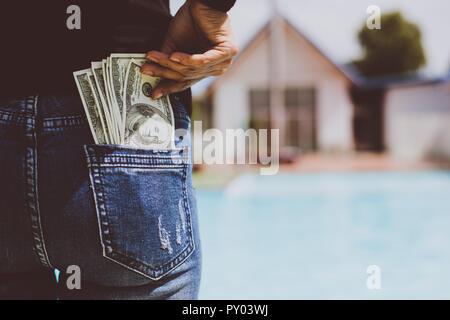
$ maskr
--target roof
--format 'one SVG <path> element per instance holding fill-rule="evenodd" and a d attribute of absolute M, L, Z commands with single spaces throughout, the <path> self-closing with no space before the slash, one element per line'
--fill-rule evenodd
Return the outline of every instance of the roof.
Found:
<path fill-rule="evenodd" d="M 384 89 L 391 88 L 408 86 L 429 85 L 444 82 L 450 80 L 450 74 L 441 77 L 431 76 L 419 71 L 415 71 L 392 74 L 376 76 L 374 77 L 364 77 L 351 62 L 341 67 L 352 73 L 355 78 L 359 88 L 368 90 L 375 89 Z"/>
<path fill-rule="evenodd" d="M 354 85 L 359 88 L 368 90 L 375 89 L 383 89 L 406 86 L 410 86 L 427 85 L 446 82 L 450 82 L 450 70 L 446 75 L 439 77 L 433 76 L 435 77 L 428 76 L 420 72 L 409 72 L 398 74 L 394 74 L 368 78 L 362 75 L 352 63 L 348 63 L 343 65 L 338 65 L 327 55 L 307 36 L 296 27 L 286 18 L 282 16 L 279 16 L 286 25 L 298 35 L 307 41 L 315 51 L 323 57 L 340 73 Z M 270 33 L 270 26 L 271 20 L 269 20 L 262 28 L 257 31 L 253 37 L 249 40 L 235 60 L 235 64 L 239 62 L 259 39 L 266 33 Z M 216 78 L 207 86 L 206 95 L 214 91 L 214 87 L 221 78 Z"/>
<path fill-rule="evenodd" d="M 316 52 L 326 59 L 335 69 L 351 82 L 354 83 L 358 81 L 357 77 L 348 70 L 345 69 L 338 65 L 316 45 L 314 44 L 312 40 L 303 33 L 298 30 L 289 20 L 284 17 L 280 16 L 283 22 L 287 26 L 292 30 L 298 35 L 306 40 Z M 241 51 L 235 60 L 234 64 L 237 64 L 247 52 L 251 49 L 255 42 L 266 33 L 270 33 L 270 26 L 271 20 L 269 20 L 262 28 L 258 30 L 252 38 L 247 43 Z M 206 91 L 207 93 L 213 91 L 216 84 L 222 78 L 216 78 L 208 87 Z"/>

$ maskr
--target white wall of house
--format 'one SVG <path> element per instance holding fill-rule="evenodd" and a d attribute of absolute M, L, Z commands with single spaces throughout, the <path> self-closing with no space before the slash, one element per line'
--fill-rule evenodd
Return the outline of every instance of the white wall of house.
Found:
<path fill-rule="evenodd" d="M 323 79 L 318 86 L 318 111 L 317 115 L 318 119 L 318 144 L 320 150 L 329 151 L 349 151 L 354 148 L 353 133 L 353 106 L 348 93 L 348 85 L 342 80 L 330 77 L 329 79 Z"/>
<path fill-rule="evenodd" d="M 349 79 L 339 70 L 297 31 L 286 25 L 284 41 L 285 45 L 282 75 L 283 86 L 297 88 L 309 88 L 314 87 L 316 91 L 317 142 L 319 150 L 347 151 L 353 148 L 352 122 L 353 106 L 348 93 Z M 249 46 L 241 55 L 227 73 L 216 81 L 212 86 L 213 98 L 213 115 L 214 127 L 224 130 L 228 128 L 246 128 L 249 120 L 249 89 L 266 89 L 269 85 L 269 29 L 265 29 Z"/>
<path fill-rule="evenodd" d="M 388 90 L 385 103 L 385 143 L 389 152 L 395 156 L 415 160 L 422 159 L 431 156 L 445 158 L 450 158 L 450 83 L 445 84 L 429 84 L 401 87 L 395 87 Z"/>

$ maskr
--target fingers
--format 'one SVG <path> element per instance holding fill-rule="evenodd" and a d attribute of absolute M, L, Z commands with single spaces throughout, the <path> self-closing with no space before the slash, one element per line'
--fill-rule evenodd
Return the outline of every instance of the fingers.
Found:
<path fill-rule="evenodd" d="M 146 58 L 151 61 L 161 66 L 168 68 L 181 74 L 188 77 L 193 69 L 189 67 L 170 60 L 169 55 L 156 51 L 151 51 L 147 54 Z"/>
<path fill-rule="evenodd" d="M 186 77 L 181 74 L 173 70 L 159 66 L 160 65 L 145 63 L 141 68 L 141 72 L 147 75 L 155 77 L 159 77 L 178 81 L 182 81 L 187 80 L 184 78 Z"/>
<path fill-rule="evenodd" d="M 210 68 L 205 74 L 208 76 L 217 76 L 221 75 L 225 73 L 232 62 L 232 59 L 228 59 L 230 60 L 226 60 Z"/>
<path fill-rule="evenodd" d="M 161 62 L 161 65 L 151 64 L 146 64 L 141 67 L 141 72 L 148 75 L 156 77 L 160 77 L 165 79 L 174 80 L 180 82 L 191 80 L 200 80 L 207 77 L 212 76 L 218 76 L 223 74 L 232 62 L 231 58 L 208 68 L 202 68 L 194 70 L 192 69 L 186 70 L 177 66 L 174 66 L 169 63 Z M 166 67 L 160 66 L 165 65 Z M 176 69 L 177 71 L 173 70 Z"/>
<path fill-rule="evenodd" d="M 165 53 L 157 51 L 151 51 L 147 53 L 146 58 L 154 63 L 148 63 L 142 66 L 141 72 L 151 76 L 164 78 L 153 92 L 153 98 L 156 99 L 168 94 L 185 90 L 186 89 L 202 79 L 211 76 L 219 76 L 223 74 L 231 64 L 233 57 L 237 54 L 238 50 L 236 45 L 229 43 L 224 43 L 202 54 L 189 54 L 178 52 L 169 55 Z"/>
<path fill-rule="evenodd" d="M 189 54 L 178 52 L 176 52 L 171 55 L 156 51 L 151 51 L 147 53 L 146 58 L 155 63 L 177 72 L 187 77 L 189 77 L 195 74 L 203 73 L 224 62 L 229 61 L 228 65 L 231 64 L 231 60 L 238 51 L 237 46 L 230 44 L 226 45 L 220 45 L 202 54 Z"/>
<path fill-rule="evenodd" d="M 158 85 L 153 91 L 152 98 L 154 99 L 158 99 L 165 95 L 169 94 L 183 91 L 188 88 L 194 84 L 199 81 L 197 80 L 191 80 L 179 82 L 171 80 L 162 80 Z"/>
<path fill-rule="evenodd" d="M 238 53 L 237 46 L 231 45 L 229 46 L 219 46 L 206 52 L 202 54 L 189 54 L 178 52 L 173 53 L 170 57 L 170 61 L 171 60 L 185 66 L 189 66 L 195 68 L 202 68 L 211 66 L 222 62 L 230 59 Z"/>

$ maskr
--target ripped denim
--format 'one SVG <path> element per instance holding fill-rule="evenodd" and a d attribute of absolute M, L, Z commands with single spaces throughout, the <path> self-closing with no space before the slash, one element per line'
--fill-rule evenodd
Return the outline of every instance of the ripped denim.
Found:
<path fill-rule="evenodd" d="M 144 150 L 115 145 L 94 145 L 79 97 L 75 93 L 0 100 L 0 299 L 28 298 L 95 299 L 197 299 L 200 278 L 201 260 L 196 205 L 191 175 L 192 170 L 190 151 L 190 119 L 179 99 L 171 97 L 177 129 L 185 129 L 184 134 L 176 137 L 176 149 L 161 151 Z M 67 289 L 66 282 L 70 275 L 64 271 L 71 265 L 79 266 L 81 273 L 81 289 Z M 54 267 L 61 271 L 58 286 L 53 276 Z"/>

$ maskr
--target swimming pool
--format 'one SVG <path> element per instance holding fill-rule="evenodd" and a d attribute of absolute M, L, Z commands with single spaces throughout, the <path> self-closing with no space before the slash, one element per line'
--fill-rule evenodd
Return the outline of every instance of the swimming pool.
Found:
<path fill-rule="evenodd" d="M 203 254 L 203 274 L 200 299 L 441 299 L 450 297 L 450 171 L 424 171 L 414 172 L 328 173 L 282 173 L 275 176 L 241 175 L 224 189 L 201 189 L 197 191 Z M 367 269 L 371 264 L 380 267 L 381 290 L 369 290 L 366 285 Z"/>

